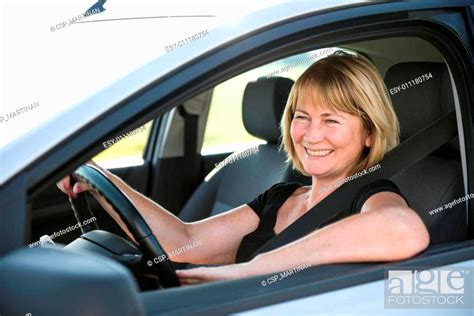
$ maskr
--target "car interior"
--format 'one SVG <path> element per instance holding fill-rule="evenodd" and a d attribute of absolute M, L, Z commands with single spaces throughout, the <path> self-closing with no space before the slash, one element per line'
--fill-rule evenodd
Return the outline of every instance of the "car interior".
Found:
<path fill-rule="evenodd" d="M 295 181 L 310 185 L 311 179 L 295 172 L 285 161 L 286 157 L 280 146 L 281 135 L 279 124 L 288 95 L 297 74 L 289 78 L 288 73 L 281 73 L 273 77 L 257 76 L 247 82 L 242 94 L 240 117 L 228 116 L 226 120 L 241 120 L 246 132 L 259 140 L 242 148 L 207 154 L 202 152 L 214 88 L 208 90 L 175 107 L 161 117 L 155 119 L 144 150 L 142 164 L 109 169 L 134 188 L 160 204 L 186 222 L 200 220 L 226 211 L 250 201 L 276 183 Z M 438 49 L 423 39 L 412 37 L 390 37 L 340 44 L 336 48 L 363 55 L 370 59 L 380 72 L 389 89 L 431 72 L 432 78 L 391 96 L 401 127 L 400 141 L 404 142 L 416 133 L 455 109 L 456 99 L 454 82 L 444 59 Z M 460 153 L 459 141 L 457 136 L 430 155 L 392 177 L 412 207 L 420 216 L 430 232 L 431 244 L 426 253 L 435 245 L 460 242 L 467 239 L 467 207 L 463 202 L 449 210 L 430 215 L 429 211 L 466 195 L 465 188 L 466 178 Z M 31 203 L 31 242 L 76 223 L 67 198 L 54 185 L 35 196 Z M 88 199 L 100 229 L 127 237 L 95 200 Z M 214 166 L 231 155 L 235 155 L 256 144 L 259 150 L 246 157 L 237 159 L 219 168 Z M 157 289 L 153 279 L 148 276 L 136 276 L 141 291 Z M 76 230 L 54 239 L 57 244 L 67 245 L 80 236 L 81 230 Z M 280 66 L 282 61 L 273 61 L 266 69 Z M 299 74 L 313 62 L 309 62 L 298 69 Z M 175 263 L 176 267 L 189 267 L 194 265 Z M 229 92 L 229 99 L 234 96 Z"/>

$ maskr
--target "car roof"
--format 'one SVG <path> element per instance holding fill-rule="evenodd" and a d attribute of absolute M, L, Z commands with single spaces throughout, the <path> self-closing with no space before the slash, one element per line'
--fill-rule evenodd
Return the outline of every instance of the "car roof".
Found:
<path fill-rule="evenodd" d="M 94 94 L 76 103 L 66 110 L 49 119 L 42 124 L 23 134 L 0 148 L 0 184 L 4 183 L 43 155 L 66 138 L 79 130 L 97 117 L 113 108 L 121 101 L 181 66 L 231 41 L 245 36 L 249 33 L 276 23 L 311 13 L 357 4 L 364 4 L 371 1 L 343 0 L 332 0 L 315 2 L 299 1 L 280 4 L 263 9 L 242 17 L 237 23 L 219 25 L 209 31 L 207 35 L 199 40 L 188 44 L 168 54 L 163 54 L 142 67 L 130 73 L 121 79 Z"/>

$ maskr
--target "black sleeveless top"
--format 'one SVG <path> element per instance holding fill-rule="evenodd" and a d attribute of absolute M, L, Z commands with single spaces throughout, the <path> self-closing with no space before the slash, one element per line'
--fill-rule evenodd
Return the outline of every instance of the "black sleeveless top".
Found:
<path fill-rule="evenodd" d="M 236 263 L 245 262 L 252 259 L 252 255 L 255 251 L 272 238 L 275 234 L 273 229 L 276 223 L 277 213 L 279 209 L 284 203 L 302 184 L 294 182 L 277 183 L 253 200 L 247 203 L 256 213 L 260 219 L 259 225 L 255 231 L 245 236 L 242 240 L 236 255 Z M 363 205 L 368 198 L 377 193 L 387 191 L 396 193 L 401 196 L 408 202 L 402 194 L 396 184 L 389 180 L 384 179 L 375 181 L 361 188 L 352 200 L 348 201 L 347 205 L 340 214 L 322 223 L 318 229 L 354 214 L 360 213 Z"/>

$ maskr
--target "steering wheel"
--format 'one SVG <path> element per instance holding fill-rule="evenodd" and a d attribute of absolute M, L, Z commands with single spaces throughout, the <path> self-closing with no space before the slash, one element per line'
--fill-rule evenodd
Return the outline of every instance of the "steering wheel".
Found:
<path fill-rule="evenodd" d="M 118 214 L 136 241 L 138 242 L 141 249 L 149 258 L 169 258 L 146 222 L 136 208 L 130 201 L 101 171 L 94 167 L 89 165 L 82 165 L 74 171 L 71 175 L 74 180 L 87 183 L 91 188 L 101 194 L 114 209 Z M 164 287 L 171 287 L 180 285 L 175 269 L 169 260 L 163 260 L 157 264 L 157 274 L 159 278 L 159 283 Z M 92 214 L 90 207 L 87 203 L 83 203 L 86 207 L 88 212 Z"/>

